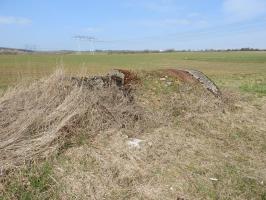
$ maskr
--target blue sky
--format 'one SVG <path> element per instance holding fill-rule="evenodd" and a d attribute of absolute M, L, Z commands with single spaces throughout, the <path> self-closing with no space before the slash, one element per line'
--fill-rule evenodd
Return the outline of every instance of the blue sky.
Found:
<path fill-rule="evenodd" d="M 21 48 L 30 47 L 36 47 L 41 50 L 78 49 L 78 42 L 72 37 L 78 35 L 95 36 L 100 42 L 95 43 L 96 49 L 166 49 L 170 48 L 181 49 L 199 49 L 212 48 L 216 49 L 249 47 L 258 48 L 266 48 L 266 0 L 162 0 L 72 0 L 0 0 L 0 46 Z M 88 42 L 82 41 L 80 49 L 85 50 L 91 48 Z"/>

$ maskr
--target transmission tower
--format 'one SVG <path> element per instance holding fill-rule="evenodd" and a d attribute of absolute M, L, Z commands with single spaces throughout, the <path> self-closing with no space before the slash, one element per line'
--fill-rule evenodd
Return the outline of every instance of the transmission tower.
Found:
<path fill-rule="evenodd" d="M 73 37 L 76 41 L 77 39 L 78 45 L 78 51 L 80 54 L 81 50 L 81 43 L 84 42 L 84 43 L 88 42 L 90 47 L 90 52 L 93 56 L 94 55 L 95 49 L 95 42 L 100 42 L 102 41 L 98 41 L 95 37 L 91 36 L 77 35 Z"/>

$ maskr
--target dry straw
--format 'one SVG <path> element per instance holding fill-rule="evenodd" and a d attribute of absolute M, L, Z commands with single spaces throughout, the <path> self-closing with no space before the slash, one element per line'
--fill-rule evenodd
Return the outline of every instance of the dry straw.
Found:
<path fill-rule="evenodd" d="M 86 87 L 86 85 L 77 85 L 59 69 L 57 72 L 49 77 L 36 82 L 28 86 L 18 86 L 6 92 L 0 100 L 0 148 L 1 152 L 0 157 L 0 164 L 6 168 L 13 166 L 18 166 L 29 160 L 46 157 L 61 148 L 66 140 L 73 136 L 81 133 L 91 137 L 101 131 L 111 128 L 129 128 L 138 131 L 147 123 L 148 115 L 141 107 L 137 105 L 120 90 L 115 87 L 110 87 L 94 89 Z"/>

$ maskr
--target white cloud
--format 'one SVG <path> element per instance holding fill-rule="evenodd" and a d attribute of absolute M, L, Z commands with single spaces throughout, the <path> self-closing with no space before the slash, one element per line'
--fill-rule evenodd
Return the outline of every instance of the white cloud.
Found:
<path fill-rule="evenodd" d="M 5 25 L 12 25 L 10 24 L 19 25 L 27 25 L 31 23 L 31 20 L 27 18 L 18 17 L 10 16 L 0 16 L 0 24 Z"/>
<path fill-rule="evenodd" d="M 158 12 L 163 12 L 163 13 L 167 12 L 171 12 L 176 11 L 182 9 L 182 8 L 177 6 L 176 2 L 173 0 L 141 0 L 143 1 L 135 0 L 128 0 L 123 4 L 126 5 L 128 7 L 141 8 L 149 11 Z"/>
<path fill-rule="evenodd" d="M 88 27 L 84 29 L 85 32 L 90 33 L 96 33 L 101 32 L 101 29 L 96 27 Z"/>
<path fill-rule="evenodd" d="M 156 23 L 160 24 L 164 26 L 164 25 L 167 26 L 183 26 L 190 25 L 192 22 L 190 20 L 186 19 L 163 19 L 165 20 L 161 20 L 157 22 Z"/>
<path fill-rule="evenodd" d="M 204 20 L 196 19 L 182 18 L 184 19 L 176 19 L 172 18 L 174 19 L 170 19 L 152 20 L 143 20 L 139 22 L 139 24 L 148 27 L 154 27 L 158 28 L 158 27 L 162 28 L 166 28 L 183 27 L 196 27 L 200 28 L 208 26 L 208 22 Z"/>
<path fill-rule="evenodd" d="M 190 18 L 200 17 L 202 15 L 200 13 L 196 12 L 191 12 L 193 13 L 189 13 L 188 16 Z"/>
<path fill-rule="evenodd" d="M 223 9 L 226 15 L 233 20 L 243 20 L 255 18 L 260 16 L 264 14 L 266 14 L 266 1 L 264 0 L 224 0 L 223 7 Z"/>

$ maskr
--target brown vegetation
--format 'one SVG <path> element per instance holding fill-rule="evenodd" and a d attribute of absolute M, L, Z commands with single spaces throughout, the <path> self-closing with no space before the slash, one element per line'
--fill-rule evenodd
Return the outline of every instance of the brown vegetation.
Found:
<path fill-rule="evenodd" d="M 266 175 L 265 166 L 266 98 L 256 99 L 233 92 L 224 90 L 222 98 L 216 98 L 210 93 L 198 85 L 182 84 L 167 76 L 163 81 L 160 73 L 149 73 L 145 72 L 138 74 L 141 81 L 137 90 L 132 90 L 133 101 L 124 95 L 123 91 L 115 87 L 108 87 L 100 89 L 90 89 L 74 83 L 62 73 L 57 73 L 47 79 L 42 80 L 33 84 L 29 87 L 22 86 L 9 91 L 1 98 L 0 105 L 1 116 L 0 121 L 1 128 L 0 135 L 1 162 L 4 166 L 17 165 L 21 166 L 24 160 L 42 158 L 59 153 L 57 157 L 51 161 L 52 172 L 49 176 L 50 181 L 43 191 L 33 190 L 32 178 L 14 174 L 8 175 L 6 180 L 2 181 L 2 194 L 10 199 L 21 199 L 21 191 L 10 192 L 11 180 L 18 180 L 23 192 L 34 191 L 34 199 L 41 199 L 49 197 L 67 199 L 180 199 L 262 199 L 266 197 L 265 188 Z M 133 139 L 139 139 L 139 145 L 133 147 L 127 143 Z"/>
<path fill-rule="evenodd" d="M 0 146 L 1 152 L 0 157 L 1 165 L 5 168 L 14 165 L 22 165 L 25 161 L 47 156 L 51 153 L 59 149 L 72 134 L 78 134 L 82 132 L 87 132 L 91 137 L 101 131 L 116 127 L 124 128 L 139 129 L 147 122 L 149 118 L 143 116 L 147 115 L 146 111 L 133 102 L 117 87 L 106 87 L 96 88 L 86 87 L 87 85 L 78 84 L 70 78 L 65 77 L 62 72 L 58 72 L 47 79 L 36 82 L 29 86 L 19 86 L 7 92 L 0 100 L 0 142 Z"/>

